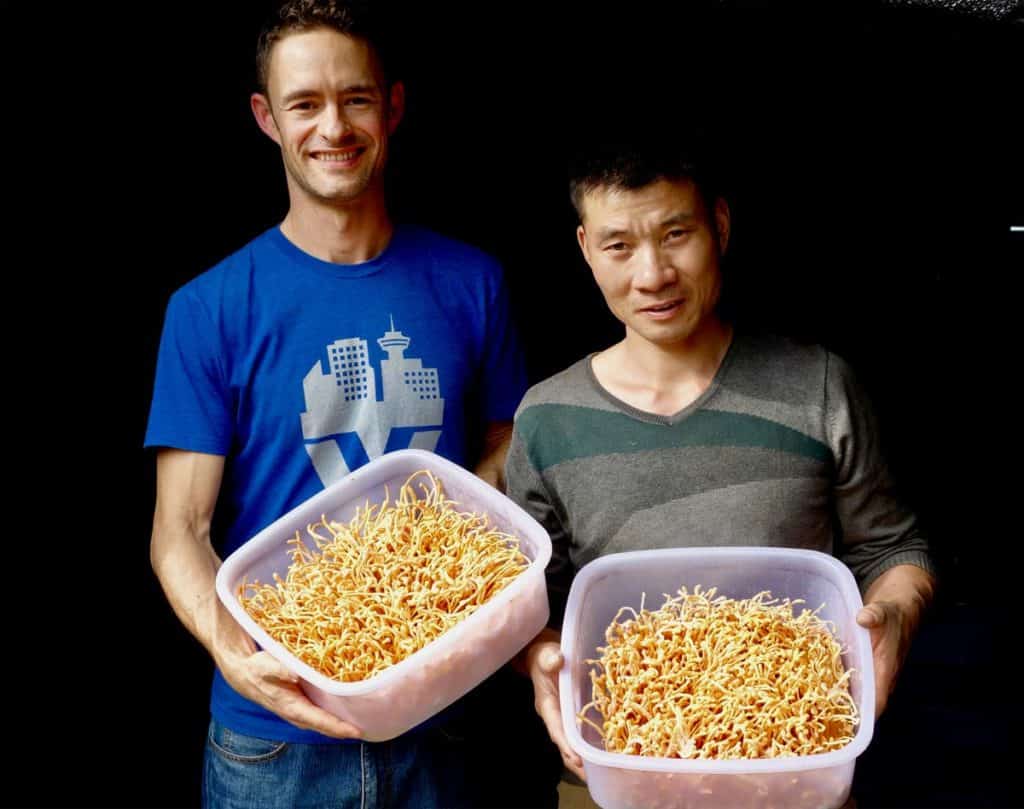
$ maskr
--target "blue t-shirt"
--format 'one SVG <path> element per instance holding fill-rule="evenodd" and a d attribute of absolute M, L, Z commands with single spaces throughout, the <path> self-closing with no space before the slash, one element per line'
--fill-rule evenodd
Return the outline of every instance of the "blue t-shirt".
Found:
<path fill-rule="evenodd" d="M 173 294 L 167 308 L 145 445 L 171 447 L 227 457 L 218 509 L 227 513 L 224 558 L 268 524 L 344 475 L 388 451 L 410 447 L 431 450 L 465 467 L 468 462 L 467 431 L 490 421 L 510 420 L 526 388 L 525 370 L 509 311 L 500 265 L 479 250 L 422 228 L 397 227 L 388 247 L 377 257 L 361 264 L 341 265 L 320 260 L 297 248 L 275 226 Z M 298 729 L 236 693 L 217 671 L 211 695 L 211 711 L 219 721 L 240 733 L 295 742 L 331 742 L 326 736 Z"/>

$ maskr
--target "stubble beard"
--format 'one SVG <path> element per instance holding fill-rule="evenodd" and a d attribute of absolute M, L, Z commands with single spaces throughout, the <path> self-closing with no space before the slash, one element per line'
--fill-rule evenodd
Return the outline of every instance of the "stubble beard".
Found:
<path fill-rule="evenodd" d="M 292 160 L 285 160 L 285 167 L 290 180 L 307 195 L 320 202 L 331 204 L 348 203 L 359 199 L 373 183 L 375 164 L 365 165 L 361 163 L 356 173 L 344 176 L 340 184 L 328 178 L 320 178 L 311 172 L 307 174 L 299 169 L 304 165 L 300 162 L 297 166 Z M 309 158 L 310 162 L 316 163 L 315 158 Z M 310 167 L 314 172 L 316 167 Z"/>

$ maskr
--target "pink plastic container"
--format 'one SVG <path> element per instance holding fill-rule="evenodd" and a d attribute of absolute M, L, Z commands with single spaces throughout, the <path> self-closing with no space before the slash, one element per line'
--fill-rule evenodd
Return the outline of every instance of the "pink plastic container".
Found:
<path fill-rule="evenodd" d="M 863 601 L 851 572 L 836 559 L 815 551 L 761 547 L 753 548 L 694 548 L 642 551 L 608 555 L 582 567 L 572 584 L 562 631 L 561 647 L 566 663 L 559 676 L 562 719 L 570 744 L 582 756 L 590 794 L 603 809 L 719 808 L 723 807 L 805 809 L 842 806 L 849 794 L 856 757 L 866 749 L 873 732 L 874 702 L 874 676 L 869 632 L 854 621 Z M 691 590 L 698 584 L 704 588 L 717 587 L 717 594 L 743 600 L 767 589 L 777 598 L 804 599 L 811 610 L 824 603 L 819 616 L 834 623 L 840 644 L 845 648 L 844 666 L 855 669 L 850 689 L 860 711 L 860 724 L 852 742 L 840 750 L 824 754 L 773 759 L 714 761 L 642 757 L 606 752 L 597 730 L 576 721 L 577 712 L 591 699 L 590 665 L 583 661 L 599 657 L 596 648 L 605 644 L 605 631 L 622 605 L 639 610 L 644 592 L 648 609 L 660 608 L 665 593 L 674 595 L 682 585 Z"/>
<path fill-rule="evenodd" d="M 301 677 L 301 688 L 314 703 L 360 728 L 368 741 L 392 739 L 423 722 L 475 687 L 507 662 L 547 624 L 549 611 L 544 571 L 551 554 L 550 540 L 544 529 L 512 501 L 464 469 L 435 454 L 420 450 L 403 450 L 384 455 L 348 475 L 268 526 L 227 558 L 215 578 L 218 596 L 238 623 L 253 637 L 257 644 Z M 487 514 L 494 527 L 520 537 L 520 548 L 531 563 L 511 584 L 466 619 L 410 657 L 363 682 L 343 683 L 328 678 L 299 660 L 266 633 L 242 608 L 237 595 L 241 580 L 271 582 L 275 571 L 284 578 L 290 563 L 288 542 L 298 529 L 304 538 L 307 526 L 325 516 L 330 520 L 349 522 L 358 507 L 384 501 L 386 485 L 393 499 L 410 475 L 423 468 L 431 471 L 441 482 L 447 496 L 463 510 Z"/>

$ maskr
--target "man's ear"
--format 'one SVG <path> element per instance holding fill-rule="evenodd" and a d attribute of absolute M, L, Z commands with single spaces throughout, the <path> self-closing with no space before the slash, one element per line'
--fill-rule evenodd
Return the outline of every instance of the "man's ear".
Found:
<path fill-rule="evenodd" d="M 253 93 L 250 98 L 250 106 L 257 123 L 260 129 L 277 144 L 281 145 L 281 138 L 273 115 L 268 97 L 261 93 Z"/>
<path fill-rule="evenodd" d="M 405 106 L 405 95 L 404 84 L 400 81 L 395 81 L 391 86 L 389 96 L 388 121 L 388 135 L 393 134 L 404 114 Z"/>
<path fill-rule="evenodd" d="M 589 265 L 589 259 L 587 249 L 587 236 L 583 225 L 582 223 L 578 225 L 576 232 L 577 241 L 584 258 Z"/>
<path fill-rule="evenodd" d="M 720 254 L 724 255 L 729 241 L 731 220 L 731 215 L 727 202 L 722 198 L 718 198 L 715 203 L 715 208 L 714 213 L 719 243 L 719 250 Z"/>

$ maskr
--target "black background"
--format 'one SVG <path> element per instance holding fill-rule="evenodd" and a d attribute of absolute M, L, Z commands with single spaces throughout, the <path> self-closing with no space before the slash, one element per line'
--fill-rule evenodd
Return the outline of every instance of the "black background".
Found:
<path fill-rule="evenodd" d="M 1008 229 L 1024 223 L 1024 128 L 1019 115 L 1024 29 L 1020 23 L 922 6 L 718 2 L 665 9 L 634 3 L 615 11 L 557 4 L 392 4 L 404 31 L 409 109 L 395 141 L 391 177 L 394 214 L 482 246 L 504 262 L 534 381 L 619 336 L 576 248 L 564 180 L 565 160 L 580 136 L 700 123 L 712 132 L 725 161 L 734 235 L 725 269 L 729 294 L 742 322 L 815 339 L 848 357 L 874 396 L 895 472 L 933 537 L 945 585 L 870 750 L 859 760 L 855 792 L 863 806 L 1003 806 L 1021 801 L 1009 788 L 1010 708 L 1020 700 L 999 655 L 1009 626 L 1018 526 L 1018 277 L 1024 267 L 1024 236 Z M 122 4 L 45 11 L 3 6 L 11 46 L 4 52 L 11 232 L 9 371 L 14 495 L 9 554 L 11 650 L 7 663 L 10 727 L 20 753 L 4 799 L 14 805 L 192 806 L 197 800 L 210 664 L 167 607 L 147 561 L 154 486 L 153 458 L 141 449 L 164 306 L 169 293 L 284 216 L 287 201 L 279 154 L 251 120 L 252 50 L 264 3 Z"/>

